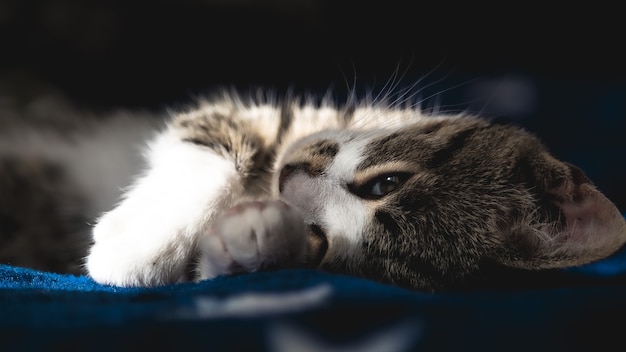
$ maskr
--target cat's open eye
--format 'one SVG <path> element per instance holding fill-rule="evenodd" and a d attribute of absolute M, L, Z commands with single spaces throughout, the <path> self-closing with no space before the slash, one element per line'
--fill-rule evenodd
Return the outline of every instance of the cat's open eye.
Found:
<path fill-rule="evenodd" d="M 368 199 L 379 199 L 399 188 L 411 175 L 407 173 L 391 173 L 377 176 L 359 186 L 351 185 L 350 187 L 350 191 L 361 198 Z"/>

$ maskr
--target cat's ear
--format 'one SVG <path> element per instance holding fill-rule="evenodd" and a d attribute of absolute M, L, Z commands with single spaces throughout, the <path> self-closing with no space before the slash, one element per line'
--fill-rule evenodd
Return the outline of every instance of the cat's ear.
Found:
<path fill-rule="evenodd" d="M 544 151 L 523 161 L 524 167 L 517 170 L 519 179 L 537 196 L 535 214 L 542 214 L 539 218 L 531 216 L 526 217 L 526 221 L 517 228 L 505 233 L 505 246 L 500 261 L 509 266 L 527 269 L 545 269 L 581 265 L 607 257 L 619 249 L 626 241 L 626 221 L 615 205 L 594 186 L 583 171 L 571 164 L 559 161 Z"/>

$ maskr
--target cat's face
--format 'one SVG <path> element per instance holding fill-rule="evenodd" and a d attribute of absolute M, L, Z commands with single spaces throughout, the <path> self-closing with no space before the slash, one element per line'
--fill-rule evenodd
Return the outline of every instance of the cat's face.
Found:
<path fill-rule="evenodd" d="M 310 263 L 326 270 L 356 274 L 374 279 L 417 288 L 435 289 L 457 283 L 486 264 L 493 262 L 513 267 L 532 269 L 562 267 L 596 260 L 613 252 L 626 240 L 626 224 L 614 205 L 598 192 L 580 170 L 553 158 L 535 138 L 517 128 L 494 125 L 472 118 L 427 119 L 407 126 L 373 130 L 327 130 L 294 142 L 278 157 L 273 183 L 274 194 L 302 211 L 309 229 Z"/>

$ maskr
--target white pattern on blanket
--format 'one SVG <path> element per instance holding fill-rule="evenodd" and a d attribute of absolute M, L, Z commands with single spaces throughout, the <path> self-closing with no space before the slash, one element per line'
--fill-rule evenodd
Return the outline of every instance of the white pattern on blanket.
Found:
<path fill-rule="evenodd" d="M 202 296 L 195 298 L 192 307 L 182 307 L 175 312 L 168 313 L 168 319 L 214 319 L 228 317 L 234 318 L 249 317 L 254 317 L 264 315 L 271 315 L 283 313 L 288 313 L 317 308 L 323 304 L 330 296 L 332 292 L 331 286 L 323 284 L 299 291 L 280 293 L 249 293 L 237 295 L 223 299 Z"/>
<path fill-rule="evenodd" d="M 301 329 L 285 323 L 279 323 L 272 325 L 269 329 L 269 343 L 268 350 L 278 352 L 298 351 L 303 352 L 377 352 L 381 351 L 392 352 L 402 352 L 412 350 L 422 335 L 422 323 L 414 319 L 408 319 L 391 326 L 387 326 L 380 330 L 357 339 L 352 339 L 348 341 L 335 342 L 331 342 L 315 333 Z"/>

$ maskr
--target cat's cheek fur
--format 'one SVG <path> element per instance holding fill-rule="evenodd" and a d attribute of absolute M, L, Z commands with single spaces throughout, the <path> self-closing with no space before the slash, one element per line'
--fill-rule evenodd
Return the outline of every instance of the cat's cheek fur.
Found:
<path fill-rule="evenodd" d="M 218 218 L 207 232 L 199 241 L 198 250 L 200 257 L 198 261 L 196 271 L 200 280 L 209 279 L 217 276 L 243 272 L 250 272 L 269 269 L 286 268 L 304 265 L 307 254 L 307 245 L 305 228 L 302 216 L 298 210 L 278 200 L 266 200 L 241 203 L 228 210 Z"/>
<path fill-rule="evenodd" d="M 125 199 L 114 209 L 100 218 L 93 231 L 93 239 L 95 243 L 86 259 L 86 268 L 90 276 L 99 283 L 123 286 L 151 286 L 176 282 L 184 278 L 186 266 L 197 243 L 197 237 L 204 232 L 212 219 L 222 210 L 230 206 L 237 195 L 243 192 L 239 176 L 232 162 L 208 149 L 181 141 L 170 130 L 155 138 L 149 149 L 150 168 L 125 195 Z"/>

